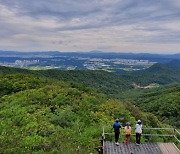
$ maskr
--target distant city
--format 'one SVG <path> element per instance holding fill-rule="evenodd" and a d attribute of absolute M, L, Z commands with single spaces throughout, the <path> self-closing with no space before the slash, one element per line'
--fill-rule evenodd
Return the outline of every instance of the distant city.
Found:
<path fill-rule="evenodd" d="M 126 53 L 128 54 L 120 53 L 114 53 L 92 52 L 80 52 L 66 53 L 54 51 L 50 52 L 18 52 L 0 51 L 0 65 L 3 66 L 7 66 L 20 68 L 24 68 L 34 70 L 56 69 L 63 70 L 102 70 L 110 72 L 133 71 L 143 70 L 149 67 L 158 62 L 170 61 L 173 55 L 169 56 L 164 55 L 142 54 L 136 54 Z M 173 56 L 176 57 L 178 56 Z"/>

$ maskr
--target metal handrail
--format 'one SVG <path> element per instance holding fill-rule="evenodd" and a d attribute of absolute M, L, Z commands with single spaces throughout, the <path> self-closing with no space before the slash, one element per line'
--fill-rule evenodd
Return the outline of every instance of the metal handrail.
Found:
<path fill-rule="evenodd" d="M 174 135 L 162 134 L 140 134 L 143 136 L 160 136 L 163 137 L 161 136 L 168 137 L 174 137 Z M 114 133 L 104 133 L 104 135 L 114 135 Z M 122 133 L 124 134 L 120 134 L 120 136 L 124 136 L 126 134 Z M 136 136 L 136 134 L 131 134 L 131 136 Z"/>
<path fill-rule="evenodd" d="M 174 128 L 155 128 L 149 127 L 145 127 L 141 129 L 154 130 L 174 130 Z M 111 128 L 113 127 L 107 126 L 103 126 L 103 128 Z M 122 129 L 126 127 L 121 127 L 121 129 Z M 175 130 L 180 134 L 176 129 Z M 132 127 L 130 128 L 135 128 L 133 127 Z"/>
<path fill-rule="evenodd" d="M 142 128 L 145 130 L 171 130 L 174 132 L 171 134 L 142 134 L 142 136 L 152 136 L 167 137 L 174 137 L 180 144 L 180 141 L 177 137 L 176 133 L 180 135 L 180 133 L 177 129 L 173 128 Z M 103 126 L 103 135 L 105 140 L 105 135 L 112 135 L 115 133 L 105 133 L 105 128 L 113 128 L 109 126 Z M 120 133 L 120 136 L 125 135 L 123 132 L 121 135 Z M 130 135 L 134 136 L 137 134 L 132 134 Z M 123 128 L 125 127 L 120 127 Z"/>
<path fill-rule="evenodd" d="M 104 127 L 101 129 L 103 129 L 102 138 L 102 154 L 104 154 L 104 146 L 105 134 Z"/>
<path fill-rule="evenodd" d="M 180 132 L 176 129 L 174 129 L 176 133 L 177 132 L 180 136 Z"/>
<path fill-rule="evenodd" d="M 174 130 L 174 128 L 144 128 L 142 129 L 153 130 Z"/>
<path fill-rule="evenodd" d="M 180 141 L 174 134 L 174 138 L 180 143 Z"/>
<path fill-rule="evenodd" d="M 180 132 L 176 129 L 174 129 L 174 133 L 175 133 L 174 137 L 180 144 L 180 140 L 177 138 L 176 133 L 179 135 L 180 135 Z"/>

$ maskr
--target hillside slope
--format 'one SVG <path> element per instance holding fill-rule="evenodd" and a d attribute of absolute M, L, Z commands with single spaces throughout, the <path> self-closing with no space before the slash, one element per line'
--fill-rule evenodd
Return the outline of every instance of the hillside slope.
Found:
<path fill-rule="evenodd" d="M 161 85 L 164 85 L 174 83 L 180 83 L 180 70 L 166 65 L 160 64 L 156 64 L 151 67 L 143 71 L 138 71 L 130 73 L 128 73 L 124 75 L 117 75 L 103 71 L 91 71 L 87 70 L 83 71 L 78 70 L 70 71 L 50 70 L 34 71 L 23 69 L 4 67 L 0 67 L 0 74 L 20 73 L 31 74 L 32 74 L 38 77 L 44 77 L 52 79 L 61 80 L 68 82 L 77 82 L 96 89 L 100 92 L 102 92 L 112 97 L 112 96 L 118 98 L 118 95 L 127 90 L 132 89 L 131 84 L 134 83 L 134 82 L 143 86 L 147 86 L 149 84 L 153 83 L 157 83 Z"/>
<path fill-rule="evenodd" d="M 178 128 L 180 128 L 180 88 L 180 84 L 179 84 L 168 87 L 162 88 L 158 90 L 152 90 L 148 92 L 145 92 L 138 96 L 135 100 L 135 104 L 145 111 L 151 112 L 152 113 L 158 116 L 158 118 L 164 122 L 165 123 L 167 123 Z"/>
<path fill-rule="evenodd" d="M 131 73 L 124 75 L 123 76 L 124 79 L 127 79 L 132 82 L 136 82 L 137 83 L 145 86 L 152 83 L 157 83 L 161 85 L 169 84 L 174 83 L 180 83 L 180 70 L 166 65 L 157 63 L 158 64 L 155 64 L 149 68 L 143 71 L 140 71 Z"/>
<path fill-rule="evenodd" d="M 180 70 L 180 60 L 176 59 L 178 60 L 173 60 L 166 64 L 167 65 L 170 67 L 172 67 Z"/>
<path fill-rule="evenodd" d="M 134 125 L 137 119 L 141 118 L 145 126 L 154 127 L 161 127 L 162 125 L 154 115 L 150 113 L 146 113 L 142 112 L 137 108 L 130 104 L 125 103 L 112 99 L 110 99 L 104 95 L 80 85 L 76 84 L 73 85 L 65 82 L 41 78 L 38 78 L 31 75 L 17 74 L 7 75 L 0 78 L 1 84 L 8 85 L 8 89 L 12 89 L 13 92 L 7 90 L 6 88 L 2 89 L 0 99 L 0 117 L 1 121 L 0 126 L 0 151 L 3 153 L 30 153 L 34 152 L 39 153 L 72 153 L 76 152 L 81 154 L 94 152 L 94 147 L 98 146 L 99 142 L 89 142 L 89 141 L 101 139 L 101 125 L 112 125 L 115 118 L 119 117 L 122 125 L 124 125 L 126 121 L 130 121 Z M 19 87 L 18 90 L 12 88 L 14 87 Z"/>
<path fill-rule="evenodd" d="M 118 93 L 120 91 L 121 91 L 132 88 L 131 87 L 131 82 L 130 82 L 127 80 L 122 78 L 121 76 L 110 73 L 103 71 L 92 71 L 86 70 L 82 71 L 78 70 L 71 71 L 51 70 L 47 70 L 35 71 L 23 69 L 14 68 L 4 67 L 0 66 L 0 74 L 2 75 L 18 73 L 21 73 L 34 75 L 38 77 L 45 77 L 51 79 L 62 80 L 66 82 L 73 82 L 80 83 L 85 85 L 96 89 L 100 92 L 110 95 Z"/>

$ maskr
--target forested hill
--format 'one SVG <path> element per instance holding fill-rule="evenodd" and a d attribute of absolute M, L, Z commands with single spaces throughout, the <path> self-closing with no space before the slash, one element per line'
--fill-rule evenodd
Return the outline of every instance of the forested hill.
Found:
<path fill-rule="evenodd" d="M 158 64 L 155 64 L 149 68 L 145 70 L 141 71 L 138 71 L 124 75 L 123 76 L 124 79 L 128 79 L 129 81 L 138 83 L 145 86 L 146 85 L 153 83 L 157 83 L 162 85 L 174 83 L 180 83 L 180 69 L 173 67 L 172 67 L 169 65 L 162 64 L 156 63 Z"/>
<path fill-rule="evenodd" d="M 124 75 L 118 75 L 111 73 L 103 71 L 92 71 L 86 70 L 82 71 L 78 70 L 71 71 L 51 70 L 47 70 L 35 71 L 23 69 L 4 67 L 0 66 L 0 74 L 6 74 L 21 73 L 30 74 L 34 75 L 38 77 L 43 77 L 60 80 L 71 82 L 77 82 L 96 89 L 100 92 L 102 92 L 111 96 L 115 96 L 119 95 L 123 91 L 127 90 L 132 89 L 132 83 L 136 83 L 145 86 L 152 83 L 157 83 L 161 85 L 169 84 L 174 83 L 180 83 L 180 70 L 163 64 L 158 64 L 158 63 L 143 71 L 138 71 L 130 73 L 128 73 Z"/>
<path fill-rule="evenodd" d="M 13 68 L 0 66 L 0 74 L 2 75 L 18 73 L 28 74 L 33 75 L 39 77 L 45 77 L 51 79 L 62 80 L 68 82 L 72 82 L 84 84 L 86 86 L 88 86 L 94 88 L 100 92 L 102 92 L 110 95 L 118 93 L 120 91 L 126 90 L 131 88 L 131 85 L 132 83 L 118 75 L 112 74 L 114 73 L 110 73 L 103 71 L 99 71 L 79 70 L 70 71 L 52 70 L 48 70 L 34 71 L 25 69 Z"/>
<path fill-rule="evenodd" d="M 32 72 L 32 71 L 25 69 L 23 69 L 11 67 L 0 66 L 0 75 L 13 74 L 22 73 L 31 74 Z"/>
<path fill-rule="evenodd" d="M 134 102 L 137 105 L 142 109 L 145 111 L 147 111 L 153 113 L 158 116 L 159 119 L 165 123 L 170 123 L 168 124 L 178 127 L 176 128 L 180 128 L 180 88 L 180 84 L 176 84 L 178 85 L 175 85 L 158 89 L 149 91 L 142 94 L 137 97 Z"/>
<path fill-rule="evenodd" d="M 95 92 L 97 90 L 90 89 L 80 84 L 72 84 L 63 81 L 59 81 L 27 74 L 26 75 L 24 70 L 20 70 L 24 73 L 22 74 L 5 74 L 0 77 L 0 121 L 1 119 L 0 128 L 0 149 L 1 153 L 77 153 L 83 154 L 92 152 L 95 153 L 95 147 L 99 145 L 98 141 L 101 137 L 101 131 L 102 125 L 106 125 L 111 126 L 115 118 L 119 117 L 122 125 L 124 125 L 126 121 L 130 121 L 134 125 L 137 119 L 141 118 L 145 127 L 165 127 L 153 114 L 143 112 L 129 103 L 124 103 L 107 97 L 103 94 Z M 17 72 L 20 72 L 19 68 Z"/>
<path fill-rule="evenodd" d="M 178 60 L 173 60 L 166 64 L 170 67 L 174 67 L 172 68 L 179 69 L 180 71 L 180 60 L 176 59 Z"/>

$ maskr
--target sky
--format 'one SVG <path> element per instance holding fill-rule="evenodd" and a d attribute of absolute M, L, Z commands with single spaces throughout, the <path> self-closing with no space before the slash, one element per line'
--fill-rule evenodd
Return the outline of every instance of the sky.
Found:
<path fill-rule="evenodd" d="M 66 52 L 75 51 L 90 51 L 95 50 L 109 52 L 130 52 L 169 53 L 180 53 L 180 0 L 0 0 L 0 50 L 27 51 L 62 51 Z"/>

